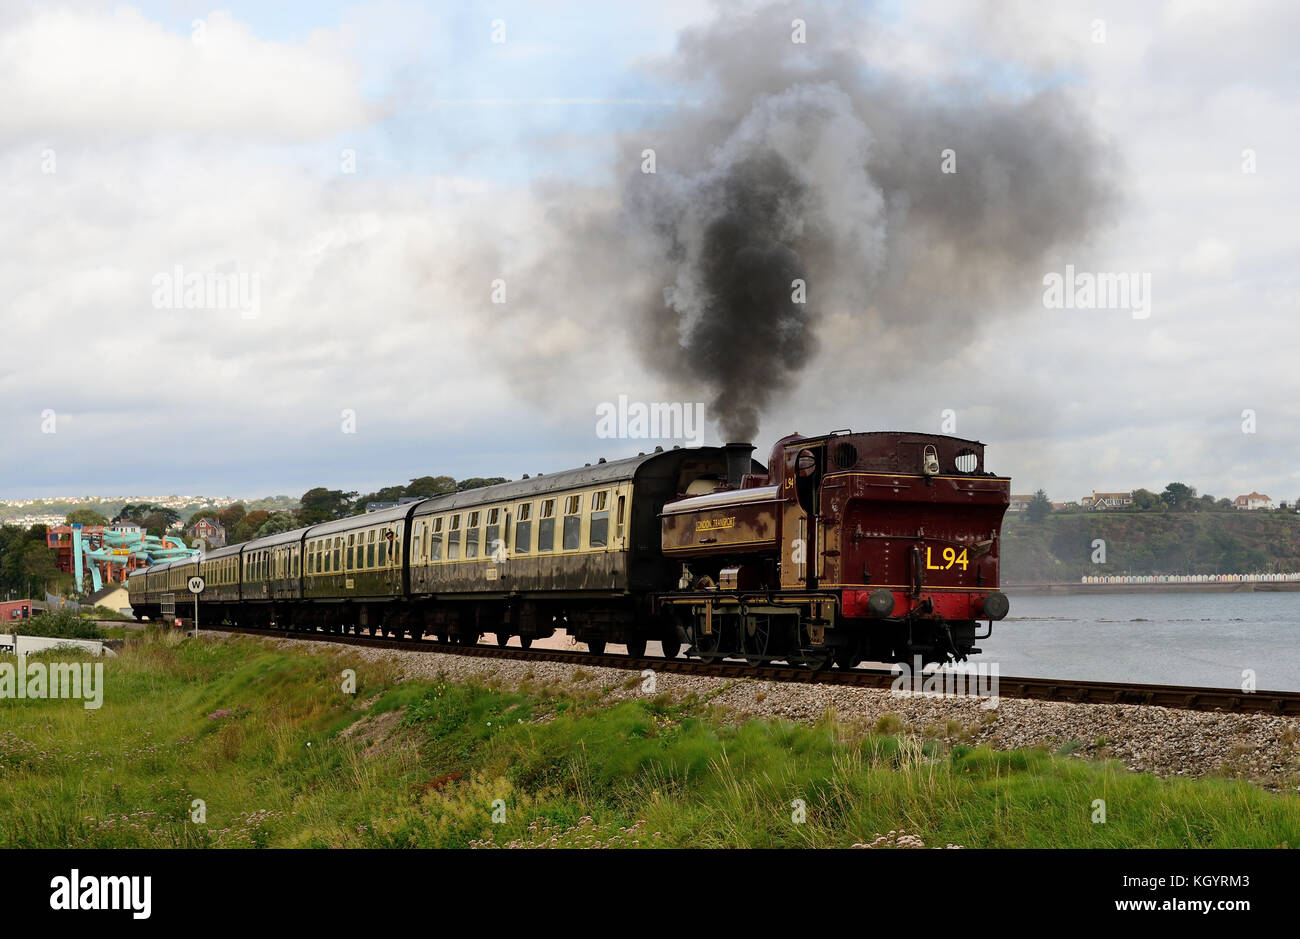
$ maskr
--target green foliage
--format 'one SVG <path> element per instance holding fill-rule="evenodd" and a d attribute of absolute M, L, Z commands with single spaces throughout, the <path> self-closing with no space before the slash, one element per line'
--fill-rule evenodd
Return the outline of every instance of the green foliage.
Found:
<path fill-rule="evenodd" d="M 1043 489 L 1038 489 L 1026 508 L 1026 516 L 1031 522 L 1041 523 L 1052 513 L 1052 503 Z"/>
<path fill-rule="evenodd" d="M 598 694 L 544 684 L 513 691 L 440 681 L 398 681 L 393 663 L 359 662 L 351 651 L 305 653 L 250 640 L 220 642 L 156 630 L 106 662 L 103 708 L 87 712 L 77 700 L 22 700 L 0 709 L 0 847 L 594 847 L 845 847 L 903 827 L 933 847 L 1277 847 L 1295 843 L 1300 801 L 1231 779 L 1163 780 L 1080 758 L 1095 746 L 1070 740 L 1057 756 L 1044 750 L 1000 751 L 909 736 L 897 721 L 866 733 L 829 716 L 815 725 L 753 720 L 737 724 L 697 701 L 661 697 L 610 704 Z M 1112 808 L 1106 825 L 1091 824 L 1091 805 L 1099 797 Z M 346 667 L 357 668 L 357 694 L 343 693 L 338 675 Z M 206 802 L 206 820 L 190 819 L 195 798 Z M 803 822 L 792 819 L 795 799 L 807 806 Z"/>
<path fill-rule="evenodd" d="M 0 596 L 7 596 L 11 590 L 16 596 L 40 598 L 45 589 L 60 590 L 71 584 L 72 577 L 59 571 L 56 565 L 54 552 L 46 546 L 46 526 L 36 526 L 26 529 L 13 525 L 0 526 Z"/>
<path fill-rule="evenodd" d="M 463 491 L 485 487 L 502 483 L 508 481 L 503 477 L 492 477 L 488 478 L 475 477 L 462 480 L 457 483 L 457 491 Z"/>
<path fill-rule="evenodd" d="M 103 515 L 88 508 L 80 508 L 69 511 L 64 522 L 69 525 L 80 525 L 84 527 L 104 526 L 108 524 L 108 519 Z"/>
<path fill-rule="evenodd" d="M 347 516 L 353 509 L 352 500 L 359 494 L 355 491 L 347 492 L 318 487 L 310 490 L 302 496 L 298 515 L 303 524 L 315 524 Z"/>
<path fill-rule="evenodd" d="M 451 493 L 457 491 L 457 481 L 453 478 L 445 475 L 436 477 L 430 476 L 425 476 L 412 479 L 405 489 L 404 495 L 412 497 L 425 498 Z"/>
<path fill-rule="evenodd" d="M 6 624 L 5 628 L 15 628 L 21 635 L 45 637 L 87 639 L 104 639 L 103 633 L 93 621 L 72 610 L 59 610 L 41 614 L 18 624 L 14 623 Z"/>
<path fill-rule="evenodd" d="M 259 538 L 294 530 L 302 525 L 297 515 L 291 512 L 277 512 L 270 515 L 256 532 L 255 537 Z"/>
<path fill-rule="evenodd" d="M 1001 581 L 1008 584 L 1076 580 L 1085 575 L 1112 574 L 1202 574 L 1300 571 L 1300 517 L 1292 513 L 1257 511 L 1169 511 L 1097 511 L 1074 514 L 1054 513 L 1039 526 L 1009 517 L 1004 524 L 1001 548 Z M 1106 564 L 1092 563 L 1093 543 L 1097 538 L 1106 541 Z"/>
<path fill-rule="evenodd" d="M 1195 488 L 1178 482 L 1171 482 L 1161 495 L 1161 499 L 1170 509 L 1178 511 L 1190 511 L 1197 508 L 1197 492 Z"/>

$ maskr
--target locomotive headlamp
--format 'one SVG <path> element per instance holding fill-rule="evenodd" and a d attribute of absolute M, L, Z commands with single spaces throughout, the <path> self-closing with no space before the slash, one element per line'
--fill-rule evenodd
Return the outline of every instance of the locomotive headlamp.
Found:
<path fill-rule="evenodd" d="M 892 591 L 879 587 L 870 594 L 867 603 L 868 609 L 872 615 L 880 617 L 887 617 L 893 612 L 895 601 Z"/>
<path fill-rule="evenodd" d="M 796 459 L 796 471 L 798 476 L 802 477 L 806 477 L 812 474 L 816 468 L 816 459 L 814 455 L 810 450 L 805 449 L 800 451 Z"/>
<path fill-rule="evenodd" d="M 994 591 L 985 596 L 983 603 L 983 616 L 989 620 L 1000 620 L 1007 615 L 1009 608 L 1009 601 L 1006 595 L 1000 591 Z"/>
<path fill-rule="evenodd" d="M 923 452 L 923 472 L 927 475 L 935 475 L 939 474 L 940 470 L 936 449 L 931 445 L 927 445 Z"/>

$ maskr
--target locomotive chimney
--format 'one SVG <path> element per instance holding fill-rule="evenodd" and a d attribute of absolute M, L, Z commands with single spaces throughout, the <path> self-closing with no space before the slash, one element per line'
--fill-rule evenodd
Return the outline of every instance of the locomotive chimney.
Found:
<path fill-rule="evenodd" d="M 734 488 L 740 489 L 743 475 L 751 473 L 752 459 L 751 454 L 755 448 L 751 443 L 734 442 L 726 444 L 724 448 L 726 456 L 727 478 L 728 483 Z"/>

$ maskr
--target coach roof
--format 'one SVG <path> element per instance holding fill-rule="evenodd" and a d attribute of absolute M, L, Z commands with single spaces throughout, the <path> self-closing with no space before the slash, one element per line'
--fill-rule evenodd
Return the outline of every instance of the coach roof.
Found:
<path fill-rule="evenodd" d="M 418 517 L 466 507 L 525 500 L 547 493 L 631 480 L 644 465 L 659 458 L 666 458 L 673 454 L 711 452 L 717 448 L 692 448 L 688 450 L 654 452 L 614 461 L 596 463 L 579 468 L 433 497 L 419 504 L 414 516 Z"/>

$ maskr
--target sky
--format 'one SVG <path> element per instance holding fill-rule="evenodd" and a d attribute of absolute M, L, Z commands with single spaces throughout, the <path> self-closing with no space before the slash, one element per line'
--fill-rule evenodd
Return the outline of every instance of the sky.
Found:
<path fill-rule="evenodd" d="M 987 443 L 987 465 L 1023 493 L 1042 488 L 1055 500 L 1181 481 L 1222 498 L 1256 490 L 1288 502 L 1300 496 L 1296 341 L 1300 126 L 1300 7 L 1283 2 L 751 4 L 445 3 L 69 3 L 0 1 L 0 498 L 90 494 L 295 495 L 317 485 L 364 492 L 424 475 L 521 477 L 690 441 L 601 436 L 599 408 L 616 401 L 705 403 L 704 444 L 723 441 L 710 379 L 671 369 L 675 337 L 642 330 L 627 296 L 661 289 L 626 277 L 648 243 L 620 202 L 646 148 L 659 148 L 664 181 L 688 179 L 686 160 L 720 161 L 739 133 L 699 63 L 700 35 L 728 37 L 728 22 L 788 37 L 795 17 L 807 23 L 800 56 L 850 51 L 866 85 L 979 114 L 1026 100 L 1056 101 L 1096 146 L 1110 193 L 1103 213 L 1091 191 L 1057 193 L 1045 221 L 1023 203 L 1007 217 L 1073 232 L 961 310 L 913 331 L 908 290 L 831 292 L 811 322 L 812 352 L 759 413 L 759 458 L 783 434 L 896 429 L 952 433 Z M 1132 275 L 1150 303 L 1050 305 L 1043 279 L 1073 271 Z M 925 248 L 889 252 L 860 278 L 920 284 L 953 271 Z M 908 111 L 900 121 L 861 113 L 863 146 L 878 154 L 899 146 Z M 226 275 L 243 294 L 185 296 L 186 276 Z M 995 197 L 1011 209 L 1027 197 L 1012 151 Z M 855 169 L 826 161 L 806 170 L 829 192 Z M 892 225 L 909 210 L 877 176 Z M 951 244 L 1018 237 L 956 230 Z M 938 147 L 905 158 L 941 173 Z M 846 217 L 875 197 L 869 186 L 843 206 Z M 860 273 L 841 258 L 835 277 L 848 284 Z M 975 158 L 958 145 L 955 182 Z M 738 41 L 716 55 L 760 56 Z"/>

